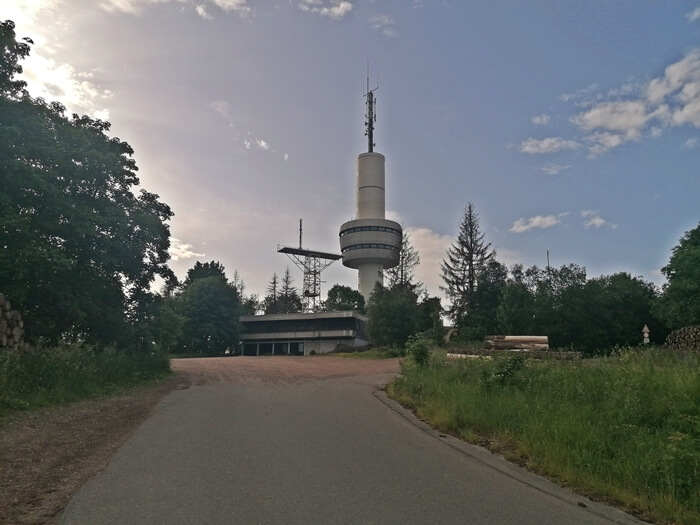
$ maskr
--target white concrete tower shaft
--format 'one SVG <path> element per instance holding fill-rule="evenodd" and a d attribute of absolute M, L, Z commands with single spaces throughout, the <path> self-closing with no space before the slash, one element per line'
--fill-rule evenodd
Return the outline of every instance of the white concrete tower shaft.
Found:
<path fill-rule="evenodd" d="M 383 154 L 373 152 L 373 125 L 375 120 L 373 92 L 368 89 L 367 98 L 367 134 L 369 138 L 369 152 L 360 154 L 357 161 L 356 219 L 343 224 L 340 229 L 340 241 L 343 264 L 348 267 L 358 269 L 358 289 L 367 302 L 376 284 L 383 282 L 383 270 L 398 265 L 401 242 L 401 227 L 398 223 L 385 219 L 385 158 Z"/>

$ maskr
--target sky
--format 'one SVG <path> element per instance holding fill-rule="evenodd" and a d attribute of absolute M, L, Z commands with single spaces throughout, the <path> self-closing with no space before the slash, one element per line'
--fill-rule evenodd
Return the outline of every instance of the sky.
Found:
<path fill-rule="evenodd" d="M 299 219 L 303 219 L 303 248 L 339 253 L 338 226 L 354 217 L 356 156 L 367 150 L 364 121 L 368 68 L 370 87 L 377 87 L 376 151 L 386 155 L 386 217 L 402 223 L 422 261 L 414 273 L 432 295 L 441 295 L 440 263 L 457 234 L 465 206 L 471 202 L 479 214 L 482 231 L 503 264 L 533 266 L 575 264 L 585 267 L 589 278 L 623 271 L 662 286 L 661 271 L 682 235 L 700 222 L 700 1 L 596 2 L 552 0 L 125 0 L 0 0 L 0 18 L 15 21 L 17 38 L 30 37 L 35 43 L 22 73 L 32 95 L 63 102 L 71 111 L 110 121 L 111 133 L 133 146 L 142 187 L 158 196 L 173 209 L 171 267 L 181 280 L 196 261 L 220 261 L 231 278 L 235 270 L 245 283 L 245 292 L 263 295 L 272 275 L 289 268 L 299 288 L 303 275 L 277 246 L 299 246 Z M 357 287 L 357 272 L 336 262 L 323 272 L 322 294 L 335 284 Z"/>

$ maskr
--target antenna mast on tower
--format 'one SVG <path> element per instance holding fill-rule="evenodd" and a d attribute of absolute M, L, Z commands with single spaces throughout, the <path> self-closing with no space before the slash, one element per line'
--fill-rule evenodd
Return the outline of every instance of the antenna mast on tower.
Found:
<path fill-rule="evenodd" d="M 373 138 L 374 124 L 376 121 L 376 99 L 374 93 L 378 88 L 378 84 L 374 89 L 370 89 L 369 65 L 368 63 L 367 84 L 367 90 L 364 95 L 366 98 L 366 111 L 365 120 L 366 129 L 365 134 L 368 138 L 368 152 L 372 152 L 375 145 Z"/>

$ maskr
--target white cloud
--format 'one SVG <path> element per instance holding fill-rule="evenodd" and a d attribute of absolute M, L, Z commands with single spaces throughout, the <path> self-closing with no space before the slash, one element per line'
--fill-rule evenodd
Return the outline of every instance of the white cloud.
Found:
<path fill-rule="evenodd" d="M 441 235 L 426 227 L 407 227 L 406 230 L 410 238 L 410 243 L 418 253 L 420 258 L 420 263 L 415 270 L 415 276 L 417 280 L 423 282 L 430 296 L 440 295 L 440 287 L 443 283 L 440 277 L 440 265 L 443 260 L 450 245 L 454 242 L 454 238 L 448 235 Z"/>
<path fill-rule="evenodd" d="M 256 138 L 249 133 L 247 137 L 243 141 L 245 149 L 250 150 L 255 149 L 257 150 L 270 151 L 271 147 L 268 142 L 263 139 Z"/>
<path fill-rule="evenodd" d="M 212 2 L 223 10 L 228 12 L 230 11 L 235 12 L 242 16 L 249 16 L 252 12 L 252 8 L 248 4 L 247 0 L 212 0 Z"/>
<path fill-rule="evenodd" d="M 212 109 L 223 118 L 231 122 L 230 109 L 230 104 L 226 101 L 221 100 L 217 100 L 208 104 L 208 106 Z"/>
<path fill-rule="evenodd" d="M 550 115 L 544 114 L 543 114 L 532 117 L 532 122 L 537 125 L 544 125 L 548 124 L 551 118 Z"/>
<path fill-rule="evenodd" d="M 536 216 L 527 219 L 523 218 L 516 220 L 509 231 L 515 233 L 522 233 L 536 228 L 541 229 L 549 228 L 561 223 L 560 218 L 567 215 L 569 213 L 563 213 L 558 215 Z"/>
<path fill-rule="evenodd" d="M 533 154 L 541 154 L 552 153 L 563 150 L 571 149 L 575 149 L 580 146 L 576 141 L 555 137 L 541 139 L 529 138 L 520 144 L 519 150 L 524 153 Z"/>
<path fill-rule="evenodd" d="M 399 35 L 393 28 L 394 20 L 390 17 L 386 15 L 375 15 L 370 17 L 370 23 L 374 29 L 380 31 L 384 35 L 388 37 L 394 37 Z"/>
<path fill-rule="evenodd" d="M 196 13 L 202 18 L 206 20 L 210 20 L 214 18 L 206 11 L 206 7 L 203 5 L 199 5 L 199 4 L 195 6 Z"/>
<path fill-rule="evenodd" d="M 180 3 L 189 3 L 190 0 L 104 0 L 101 4 L 102 8 L 109 12 L 120 12 L 136 16 L 141 15 L 146 7 L 150 5 L 173 2 Z M 251 14 L 252 10 L 247 0 L 210 0 L 212 4 L 227 12 L 234 12 L 243 17 Z M 194 9 L 201 18 L 208 19 L 214 18 L 207 12 L 205 4 L 197 4 Z"/>
<path fill-rule="evenodd" d="M 144 8 L 151 4 L 164 3 L 171 1 L 172 0 L 106 0 L 99 5 L 108 12 L 120 12 L 133 15 L 139 15 L 143 12 Z M 181 2 L 185 0 L 177 0 Z"/>
<path fill-rule="evenodd" d="M 581 215 L 585 220 L 583 225 L 585 229 L 595 228 L 597 229 L 605 226 L 611 229 L 617 229 L 617 225 L 613 224 L 606 220 L 602 218 L 598 210 L 582 210 Z"/>
<path fill-rule="evenodd" d="M 689 21 L 689 23 L 695 21 L 700 20 L 700 7 L 696 7 L 694 10 L 686 14 L 685 16 Z"/>
<path fill-rule="evenodd" d="M 684 147 L 686 149 L 694 149 L 700 147 L 700 139 L 696 138 L 692 138 L 690 139 L 689 139 L 685 142 Z"/>
<path fill-rule="evenodd" d="M 556 175 L 565 170 L 572 167 L 569 165 L 559 165 L 551 163 L 545 165 L 540 169 L 548 175 Z"/>
<path fill-rule="evenodd" d="M 520 144 L 520 151 L 529 154 L 551 153 L 566 149 L 574 149 L 581 144 L 586 144 L 591 159 L 631 141 L 639 141 L 644 137 L 658 138 L 665 131 L 674 127 L 689 126 L 700 128 L 700 48 L 696 48 L 674 63 L 666 67 L 663 74 L 645 83 L 629 82 L 616 89 L 611 89 L 605 94 L 595 93 L 595 84 L 571 94 L 562 95 L 560 99 L 564 101 L 574 101 L 577 107 L 586 108 L 569 119 L 581 133 L 577 138 L 546 138 L 541 140 L 530 138 Z M 533 118 L 533 123 L 542 125 L 544 114 Z"/>
<path fill-rule="evenodd" d="M 102 105 L 113 95 L 109 90 L 101 89 L 97 83 L 93 81 L 94 74 L 77 71 L 72 65 L 59 63 L 52 59 L 41 55 L 32 53 L 24 60 L 22 77 L 27 83 L 27 89 L 33 97 L 41 97 L 48 101 L 58 101 L 64 104 L 69 111 L 81 114 L 85 113 L 98 118 L 109 114 L 109 110 Z"/>
<path fill-rule="evenodd" d="M 185 243 L 176 238 L 171 237 L 171 245 L 169 249 L 169 253 L 172 259 L 175 261 L 186 259 L 201 257 L 205 257 L 205 253 L 196 253 L 192 245 L 188 243 Z"/>
<path fill-rule="evenodd" d="M 598 88 L 598 84 L 592 84 L 587 87 L 579 90 L 573 93 L 563 94 L 558 97 L 561 100 L 565 102 L 586 98 L 593 92 Z"/>
<path fill-rule="evenodd" d="M 303 11 L 310 12 L 335 20 L 339 20 L 343 18 L 352 11 L 353 7 L 352 3 L 346 0 L 302 0 L 298 7 Z"/>

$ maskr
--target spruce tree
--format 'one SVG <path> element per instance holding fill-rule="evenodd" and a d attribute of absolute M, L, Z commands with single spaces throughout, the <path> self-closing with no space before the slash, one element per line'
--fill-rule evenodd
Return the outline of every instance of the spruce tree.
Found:
<path fill-rule="evenodd" d="M 468 202 L 461 222 L 458 237 L 447 251 L 446 256 L 441 265 L 441 276 L 445 284 L 442 288 L 451 303 L 448 314 L 458 328 L 473 305 L 478 278 L 495 254 L 491 248 L 491 244 L 485 242 L 485 235 L 481 232 L 479 217 L 473 204 Z"/>

